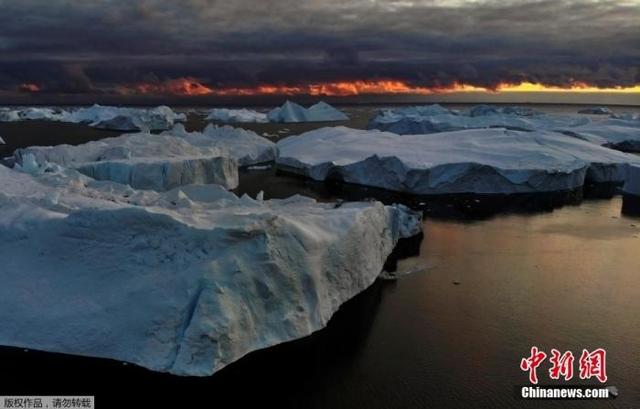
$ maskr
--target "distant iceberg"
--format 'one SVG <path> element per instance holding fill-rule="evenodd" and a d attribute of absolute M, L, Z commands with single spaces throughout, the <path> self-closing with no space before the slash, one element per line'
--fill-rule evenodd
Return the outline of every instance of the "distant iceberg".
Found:
<path fill-rule="evenodd" d="M 285 123 L 308 122 L 343 121 L 350 119 L 347 115 L 328 104 L 322 101 L 312 106 L 307 109 L 291 101 L 286 101 L 282 106 L 274 109 L 267 114 L 269 122 Z"/>
<path fill-rule="evenodd" d="M 607 107 L 589 107 L 591 108 L 587 108 L 579 110 L 578 113 L 582 114 L 603 115 L 608 115 L 612 114 L 612 111 Z"/>
<path fill-rule="evenodd" d="M 283 139 L 277 143 L 279 150 L 278 167 L 317 180 L 337 179 L 345 182 L 419 195 L 457 193 L 526 193 L 570 190 L 583 186 L 584 181 L 622 183 L 625 179 L 625 167 L 627 163 L 640 163 L 640 158 L 605 148 L 562 134 L 542 131 L 528 132 L 499 129 L 472 130 L 401 136 L 388 132 L 357 130 L 344 127 L 320 129 Z"/>
<path fill-rule="evenodd" d="M 324 204 L 299 196 L 281 200 L 255 200 L 245 196 L 240 198 L 216 185 L 189 185 L 163 193 L 136 190 L 116 183 L 95 181 L 72 170 L 59 168 L 33 172 L 36 176 L 0 166 L 0 242 L 0 259 L 4 260 L 0 275 L 0 345 L 127 361 L 153 370 L 180 375 L 207 376 L 253 351 L 303 337 L 324 327 L 341 305 L 371 285 L 381 272 L 398 239 L 420 231 L 419 215 L 401 206 L 384 206 L 380 202 Z"/>
<path fill-rule="evenodd" d="M 465 112 L 454 112 L 436 104 L 436 105 L 409 107 L 382 110 L 369 122 L 368 129 L 376 129 L 401 134 L 423 134 L 471 129 L 500 128 L 531 131 L 536 130 L 551 130 L 557 127 L 568 127 L 581 125 L 589 122 L 588 118 L 548 115 L 542 114 L 527 108 L 515 107 L 503 107 L 487 105 L 476 106 Z"/>
<path fill-rule="evenodd" d="M 209 111 L 206 120 L 228 123 L 264 123 L 268 122 L 267 114 L 248 109 L 238 109 L 216 108 Z"/>
<path fill-rule="evenodd" d="M 82 123 L 92 127 L 106 129 L 124 131 L 134 131 L 138 130 L 149 131 L 165 130 L 171 128 L 175 123 L 187 120 L 183 113 L 177 113 L 167 106 L 162 106 L 151 108 L 110 107 L 106 106 L 94 105 L 90 107 L 80 108 L 69 111 L 50 108 L 37 108 L 31 107 L 27 108 L 7 109 L 0 111 L 0 122 L 12 122 L 30 120 L 36 120 L 60 122 Z"/>
<path fill-rule="evenodd" d="M 78 109 L 65 114 L 62 120 L 66 122 L 83 123 L 87 124 L 92 127 L 124 131 L 133 131 L 137 130 L 148 131 L 166 130 L 172 127 L 175 123 L 187 120 L 185 114 L 175 112 L 170 108 L 166 106 L 161 106 L 153 108 L 148 108 L 111 107 L 105 106 L 95 105 L 91 107 Z"/>

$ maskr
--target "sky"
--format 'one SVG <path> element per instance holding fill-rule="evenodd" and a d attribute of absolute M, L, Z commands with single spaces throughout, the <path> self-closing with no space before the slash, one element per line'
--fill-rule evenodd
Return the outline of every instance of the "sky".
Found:
<path fill-rule="evenodd" d="M 412 0 L 181 0 L 0 0 L 0 103 L 50 101 L 126 101 L 175 99 L 204 101 L 286 95 L 298 96 L 363 98 L 368 95 L 419 100 L 534 100 L 560 101 L 571 93 L 576 100 L 594 99 L 640 104 L 640 0 Z"/>

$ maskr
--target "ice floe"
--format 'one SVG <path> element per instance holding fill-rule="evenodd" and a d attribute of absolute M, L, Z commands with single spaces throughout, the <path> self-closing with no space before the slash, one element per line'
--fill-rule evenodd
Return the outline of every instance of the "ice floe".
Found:
<path fill-rule="evenodd" d="M 216 108 L 209 111 L 206 119 L 210 121 L 216 121 L 228 123 L 264 123 L 268 122 L 267 114 L 245 108 L 241 109 Z"/>
<path fill-rule="evenodd" d="M 216 183 L 230 189 L 237 187 L 238 181 L 238 163 L 227 151 L 214 146 L 197 146 L 181 138 L 166 134 L 135 133 L 90 142 L 80 145 L 62 145 L 42 147 L 30 147 L 17 150 L 14 155 L 17 164 L 22 164 L 25 157 L 32 155 L 38 164 L 50 162 L 75 169 L 84 174 L 98 180 L 108 180 L 129 185 L 138 189 L 168 190 L 181 185 L 197 183 Z"/>
<path fill-rule="evenodd" d="M 378 202 L 333 204 L 322 204 L 300 196 L 282 200 L 255 200 L 245 196 L 239 198 L 215 185 L 190 185 L 166 192 L 140 191 L 116 183 L 95 181 L 72 170 L 59 168 L 26 173 L 0 166 L 0 259 L 4 260 L 0 274 L 0 345 L 127 361 L 157 371 L 205 377 L 253 351 L 306 336 L 324 327 L 339 306 L 374 283 L 399 237 L 419 231 L 419 216 L 400 206 L 385 206 Z"/>
<path fill-rule="evenodd" d="M 328 104 L 321 101 L 307 109 L 291 101 L 286 101 L 282 106 L 274 109 L 267 114 L 269 122 L 285 123 L 308 122 L 341 121 L 348 120 L 347 115 Z"/>
<path fill-rule="evenodd" d="M 346 182 L 413 194 L 542 192 L 568 190 L 582 186 L 585 181 L 623 183 L 625 176 L 625 164 L 640 162 L 639 158 L 558 133 L 540 131 L 528 132 L 499 129 L 484 129 L 401 136 L 388 132 L 357 130 L 344 127 L 319 129 L 279 141 L 278 167 L 318 180 L 337 179 Z"/>

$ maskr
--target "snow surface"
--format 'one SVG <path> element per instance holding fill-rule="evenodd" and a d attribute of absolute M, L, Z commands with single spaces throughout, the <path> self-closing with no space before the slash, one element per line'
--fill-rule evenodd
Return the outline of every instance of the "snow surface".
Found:
<path fill-rule="evenodd" d="M 248 109 L 237 109 L 217 108 L 209 111 L 209 113 L 206 119 L 212 121 L 216 121 L 228 123 L 264 123 L 268 122 L 267 114 Z"/>
<path fill-rule="evenodd" d="M 640 165 L 636 164 L 637 165 L 629 165 L 627 172 L 627 179 L 624 186 L 624 192 L 628 194 L 640 196 Z"/>
<path fill-rule="evenodd" d="M 623 183 L 625 176 L 625 164 L 640 161 L 638 157 L 602 147 L 562 134 L 542 131 L 528 132 L 499 129 L 488 129 L 401 136 L 387 132 L 357 130 L 344 127 L 319 129 L 278 141 L 280 155 L 277 161 L 279 167 L 318 180 L 336 178 L 346 182 L 413 194 L 542 192 L 568 190 L 582 186 L 585 181 Z"/>
<path fill-rule="evenodd" d="M 98 128 L 125 131 L 133 131 L 140 130 L 144 131 L 165 130 L 170 128 L 177 122 L 186 120 L 186 115 L 175 112 L 167 106 L 161 106 L 153 108 L 134 108 L 93 105 L 92 107 L 79 108 L 71 111 L 48 108 L 37 108 L 31 107 L 27 108 L 7 109 L 0 111 L 0 121 L 9 122 L 28 120 L 39 120 L 61 122 L 81 123 Z"/>
<path fill-rule="evenodd" d="M 285 123 L 312 122 L 337 121 L 344 121 L 349 119 L 345 114 L 328 104 L 321 101 L 307 109 L 291 101 L 286 101 L 282 106 L 274 109 L 267 114 L 267 116 L 270 122 Z"/>
<path fill-rule="evenodd" d="M 371 285 L 400 237 L 419 231 L 419 216 L 403 207 L 371 203 L 320 204 L 298 195 L 288 199 L 265 201 L 236 196 L 215 185 L 190 185 L 166 192 L 140 191 L 116 183 L 95 181 L 75 171 L 45 164 L 26 173 L 0 166 L 0 259 L 4 260 L 0 274 L 0 345 L 120 360 L 179 375 L 208 376 L 252 351 L 309 335 L 323 327 L 342 304 Z"/>
<path fill-rule="evenodd" d="M 138 189 L 168 190 L 178 186 L 196 183 L 204 184 L 215 183 L 231 189 L 238 186 L 238 163 L 227 151 L 214 146 L 196 146 L 179 137 L 163 134 L 137 133 L 99 140 L 75 146 L 69 145 L 62 145 L 42 147 L 30 147 L 17 150 L 14 154 L 17 163 L 22 164 L 26 156 L 33 155 L 39 165 L 50 162 L 75 169 L 84 174 L 98 180 L 108 180 L 129 185 Z"/>
<path fill-rule="evenodd" d="M 177 124 L 172 130 L 166 131 L 162 134 L 170 135 L 181 138 L 191 144 L 195 146 L 206 148 L 218 148 L 227 152 L 229 156 L 237 160 L 240 166 L 246 166 L 275 161 L 277 154 L 276 144 L 252 131 L 226 126 L 221 127 L 210 124 L 201 132 L 187 132 L 182 124 Z"/>

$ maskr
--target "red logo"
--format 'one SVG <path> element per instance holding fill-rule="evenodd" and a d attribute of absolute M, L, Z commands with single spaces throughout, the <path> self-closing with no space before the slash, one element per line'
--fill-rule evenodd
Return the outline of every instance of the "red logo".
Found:
<path fill-rule="evenodd" d="M 605 383 L 608 378 L 606 374 L 606 351 L 602 348 L 598 348 L 590 352 L 584 348 L 579 361 L 579 375 L 580 379 L 590 379 L 594 377 L 601 383 Z M 574 363 L 575 359 L 573 354 L 570 350 L 563 353 L 552 347 L 549 359 L 551 366 L 548 371 L 550 379 L 558 380 L 562 377 L 566 382 L 574 377 Z M 521 359 L 520 366 L 521 370 L 529 373 L 529 380 L 533 385 L 538 383 L 537 369 L 548 356 L 544 351 L 540 351 L 536 346 L 532 346 L 530 352 L 529 356 Z"/>

